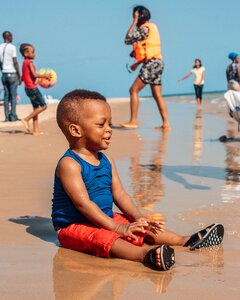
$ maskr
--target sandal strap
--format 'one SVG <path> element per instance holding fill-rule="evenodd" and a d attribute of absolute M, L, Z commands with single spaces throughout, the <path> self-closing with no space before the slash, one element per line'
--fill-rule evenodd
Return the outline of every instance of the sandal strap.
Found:
<path fill-rule="evenodd" d="M 150 250 L 148 254 L 149 262 L 152 268 L 159 270 L 165 270 L 165 271 L 169 269 L 174 265 L 175 261 L 174 249 L 166 245 L 161 245 L 163 246 L 159 246 Z M 161 266 L 157 265 L 156 262 L 156 250 L 160 248 L 161 250 L 161 255 L 160 253 L 161 261 Z"/>
<path fill-rule="evenodd" d="M 213 225 L 208 226 L 204 229 L 201 230 L 197 232 L 192 235 L 191 236 L 189 240 L 184 244 L 184 247 L 192 246 L 193 245 L 199 240 L 203 238 L 204 236 L 208 231 L 207 229 L 211 229 L 211 227 L 212 227 L 216 224 L 211 224 Z M 200 237 L 199 238 L 199 233 L 202 236 Z"/>

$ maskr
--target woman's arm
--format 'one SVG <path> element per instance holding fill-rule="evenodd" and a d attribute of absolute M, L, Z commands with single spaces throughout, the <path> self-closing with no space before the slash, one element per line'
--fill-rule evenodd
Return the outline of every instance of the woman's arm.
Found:
<path fill-rule="evenodd" d="M 138 21 L 139 14 L 138 11 L 136 11 L 133 17 L 133 21 L 130 27 L 127 32 L 126 36 L 125 37 L 125 44 L 130 45 L 131 45 L 139 41 L 145 40 L 147 38 L 148 34 L 148 28 L 143 26 L 144 27 L 138 28 L 136 31 L 135 29 L 137 25 Z"/>
<path fill-rule="evenodd" d="M 182 78 L 176 81 L 178 82 L 182 81 L 188 78 L 192 75 L 192 72 L 189 73 Z"/>
<path fill-rule="evenodd" d="M 134 31 L 135 28 L 138 22 L 139 14 L 138 10 L 137 12 L 136 10 L 133 17 L 133 21 L 130 27 L 127 32 L 127 34 L 128 34 Z"/>
<path fill-rule="evenodd" d="M 148 35 L 148 28 L 143 26 L 143 27 L 132 32 L 127 34 L 125 37 L 125 44 L 130 45 L 131 45 L 137 42 L 142 41 L 146 39 Z"/>
<path fill-rule="evenodd" d="M 130 224 L 121 224 L 116 222 L 108 216 L 92 201 L 90 199 L 83 180 L 81 174 L 81 169 L 79 165 L 72 158 L 66 157 L 60 161 L 57 170 L 56 175 L 60 180 L 62 184 L 65 191 L 68 195 L 77 209 L 91 222 L 96 225 L 102 228 L 113 231 L 125 236 L 129 236 L 135 239 L 134 231 L 145 232 L 144 228 L 148 225 L 146 221 L 141 220 L 137 222 Z"/>

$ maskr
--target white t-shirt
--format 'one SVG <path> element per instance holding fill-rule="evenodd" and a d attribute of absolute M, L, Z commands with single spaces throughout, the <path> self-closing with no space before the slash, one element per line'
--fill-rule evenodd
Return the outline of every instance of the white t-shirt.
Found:
<path fill-rule="evenodd" d="M 194 84 L 201 85 L 205 84 L 204 83 L 204 80 L 201 80 L 202 76 L 203 72 L 204 74 L 205 69 L 206 68 L 202 66 L 199 68 L 193 68 L 191 71 L 191 73 L 195 75 Z"/>
<path fill-rule="evenodd" d="M 0 60 L 2 63 L 2 72 L 5 73 L 16 73 L 16 70 L 14 66 L 13 59 L 17 57 L 17 53 L 16 48 L 12 43 L 2 43 L 0 46 Z"/>

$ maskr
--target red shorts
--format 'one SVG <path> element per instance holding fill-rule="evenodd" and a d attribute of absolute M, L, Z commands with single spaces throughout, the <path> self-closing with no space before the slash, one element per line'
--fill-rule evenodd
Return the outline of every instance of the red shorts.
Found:
<path fill-rule="evenodd" d="M 145 234 L 139 233 L 134 233 L 138 238 L 137 242 L 131 238 L 127 238 L 112 231 L 101 228 L 89 223 L 74 223 L 65 228 L 60 229 L 58 236 L 58 239 L 61 245 L 66 248 L 95 255 L 101 257 L 109 257 L 110 250 L 112 246 L 116 239 L 121 238 L 129 242 L 138 246 L 142 246 Z M 113 218 L 116 222 L 125 224 L 130 223 L 122 214 L 114 213 Z"/>

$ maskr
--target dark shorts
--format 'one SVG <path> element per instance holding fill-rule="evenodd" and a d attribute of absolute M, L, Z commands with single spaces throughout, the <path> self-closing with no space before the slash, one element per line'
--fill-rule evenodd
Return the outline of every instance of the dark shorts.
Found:
<path fill-rule="evenodd" d="M 46 106 L 46 103 L 43 96 L 39 90 L 38 88 L 25 88 L 26 93 L 30 100 L 34 108 L 42 107 Z"/>
<path fill-rule="evenodd" d="M 156 85 L 162 85 L 161 76 L 163 72 L 164 68 L 164 64 L 162 60 L 154 58 L 151 59 L 144 62 L 141 68 L 139 73 L 139 77 L 145 84 Z"/>

